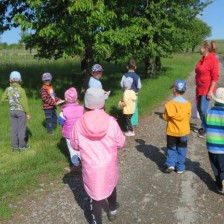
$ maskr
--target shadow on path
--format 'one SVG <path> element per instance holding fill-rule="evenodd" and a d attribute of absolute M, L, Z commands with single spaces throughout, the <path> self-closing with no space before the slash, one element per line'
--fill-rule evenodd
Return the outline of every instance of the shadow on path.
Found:
<path fill-rule="evenodd" d="M 81 174 L 77 172 L 78 173 L 68 173 L 64 175 L 63 179 L 63 183 L 68 184 L 68 185 L 73 193 L 74 197 L 75 200 L 84 213 L 84 215 L 88 223 L 91 223 L 91 218 L 90 205 L 90 201 L 89 197 L 86 192 L 85 192 L 83 183 L 82 176 Z"/>
<path fill-rule="evenodd" d="M 145 155 L 146 158 L 148 158 L 156 164 L 161 172 L 164 172 L 164 165 L 166 158 L 166 152 L 167 148 L 166 147 L 162 147 L 160 150 L 158 147 L 151 145 L 149 145 L 145 144 L 145 141 L 141 139 L 136 139 L 135 141 L 140 144 L 136 146 L 136 148 L 137 150 Z M 212 177 L 206 170 L 202 168 L 200 162 L 191 160 L 192 159 L 186 158 L 186 170 L 193 172 L 196 175 L 203 181 L 210 191 L 217 193 L 216 189 L 215 188 L 215 183 L 213 178 Z M 162 150 L 163 152 L 160 151 Z"/>

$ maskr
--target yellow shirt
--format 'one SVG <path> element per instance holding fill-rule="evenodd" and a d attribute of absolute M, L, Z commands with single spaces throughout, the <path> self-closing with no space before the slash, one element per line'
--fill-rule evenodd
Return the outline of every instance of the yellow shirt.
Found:
<path fill-rule="evenodd" d="M 185 99 L 181 97 L 177 97 L 165 104 L 165 110 L 163 116 L 164 120 L 168 121 L 167 122 L 166 134 L 172 136 L 179 137 L 187 135 L 190 133 L 190 128 L 191 108 L 191 103 L 185 100 Z"/>
<path fill-rule="evenodd" d="M 123 97 L 123 103 L 122 101 L 123 109 L 123 114 L 134 114 L 135 108 L 135 102 L 137 98 L 136 93 L 132 90 L 128 90 L 127 88 L 124 92 Z"/>

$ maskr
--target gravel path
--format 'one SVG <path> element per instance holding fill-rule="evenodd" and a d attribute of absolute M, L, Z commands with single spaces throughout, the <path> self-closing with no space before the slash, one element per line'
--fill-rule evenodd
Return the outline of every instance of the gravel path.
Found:
<path fill-rule="evenodd" d="M 154 109 L 151 115 L 140 118 L 140 125 L 136 130 L 137 135 L 134 137 L 128 137 L 126 147 L 119 154 L 120 178 L 118 185 L 118 200 L 121 205 L 117 219 L 112 223 L 117 224 L 164 224 L 168 223 L 177 224 L 196 224 L 200 223 L 207 224 L 224 224 L 224 218 L 223 207 L 224 205 L 224 197 L 215 192 L 215 186 L 213 180 L 213 174 L 209 163 L 204 139 L 199 139 L 196 134 L 192 132 L 189 137 L 188 152 L 186 165 L 187 169 L 184 174 L 178 174 L 174 172 L 170 174 L 163 173 L 162 170 L 165 159 L 166 144 L 165 127 L 166 123 L 160 118 L 160 114 L 164 111 L 164 102 L 158 107 Z M 84 224 L 88 223 L 89 218 L 88 207 L 88 197 L 84 191 L 81 176 L 77 174 L 65 174 L 54 181 L 56 182 L 41 185 L 39 189 L 23 199 L 16 205 L 11 206 L 17 210 L 12 221 L 0 223 L 9 224 Z M 193 101 L 195 92 L 194 77 L 194 73 L 191 73 L 187 82 L 188 87 L 185 96 L 189 101 Z M 223 64 L 222 64 L 219 85 L 224 83 L 223 73 L 224 69 Z M 199 126 L 199 120 L 191 120 L 191 127 Z M 106 212 L 103 212 L 103 222 L 106 224 L 110 223 L 107 219 Z M 103 210 L 107 211 L 106 203 Z M 171 95 L 167 100 L 172 99 Z"/>

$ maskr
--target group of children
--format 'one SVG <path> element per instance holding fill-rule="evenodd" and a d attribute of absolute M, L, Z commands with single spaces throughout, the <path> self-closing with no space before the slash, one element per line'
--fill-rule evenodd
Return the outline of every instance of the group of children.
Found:
<path fill-rule="evenodd" d="M 93 223 L 102 223 L 101 209 L 103 200 L 107 199 L 109 207 L 108 217 L 111 221 L 115 219 L 119 205 L 117 201 L 116 185 L 118 180 L 117 151 L 123 147 L 125 143 L 125 136 L 135 136 L 131 122 L 131 118 L 137 107 L 136 103 L 138 91 L 141 87 L 140 77 L 134 71 L 136 68 L 135 60 L 131 59 L 127 66 L 128 72 L 122 77 L 121 86 L 124 89 L 123 100 L 118 103 L 123 109 L 126 123 L 124 135 L 115 118 L 107 114 L 104 109 L 104 105 L 110 94 L 110 91 L 104 91 L 100 80 L 103 70 L 101 65 L 97 64 L 93 65 L 92 72 L 84 98 L 84 106 L 78 104 L 77 100 L 78 96 L 76 89 L 72 87 L 67 90 L 64 95 L 65 101 L 58 98 L 52 85 L 52 75 L 49 73 L 43 73 L 42 78 L 43 83 L 40 93 L 42 101 L 42 106 L 45 116 L 46 128 L 49 135 L 53 135 L 57 122 L 62 126 L 62 136 L 65 138 L 71 158 L 71 171 L 75 171 L 81 167 L 84 185 L 86 191 L 90 197 L 92 211 Z M 2 101 L 8 101 L 10 109 L 11 129 L 11 139 L 13 152 L 25 150 L 31 147 L 25 142 L 26 128 L 26 120 L 31 119 L 30 115 L 25 91 L 21 86 L 22 81 L 21 74 L 14 70 L 10 75 L 10 87 L 6 88 L 2 97 Z M 57 117 L 56 108 L 63 103 L 59 117 Z M 135 125 L 138 125 L 136 118 Z"/>
<path fill-rule="evenodd" d="M 124 89 L 123 98 L 117 105 L 122 107 L 126 122 L 124 134 L 121 130 L 116 120 L 105 112 L 104 105 L 111 91 L 104 91 L 100 80 L 103 70 L 99 64 L 95 64 L 92 68 L 92 76 L 89 80 L 89 85 L 84 97 L 84 106 L 78 104 L 78 93 L 74 87 L 69 88 L 64 95 L 65 101 L 58 98 L 52 85 L 52 76 L 49 72 L 42 75 L 43 85 L 40 92 L 43 103 L 43 108 L 45 116 L 47 132 L 52 135 L 58 121 L 62 127 L 62 135 L 65 139 L 70 153 L 72 166 L 70 171 L 74 171 L 82 167 L 82 172 L 84 187 L 90 198 L 93 222 L 95 224 L 101 224 L 102 220 L 101 207 L 104 200 L 107 199 L 109 208 L 108 218 L 112 221 L 116 218 L 118 206 L 116 188 L 118 177 L 118 162 L 117 151 L 123 147 L 125 143 L 125 136 L 135 136 L 133 126 L 139 121 L 135 118 L 134 125 L 131 120 L 136 111 L 137 104 L 138 92 L 141 87 L 141 82 L 139 76 L 135 73 L 136 63 L 132 58 L 127 64 L 128 72 L 122 76 L 121 87 Z M 180 174 L 185 171 L 185 162 L 187 151 L 187 142 L 190 131 L 191 103 L 182 97 L 186 90 L 186 82 L 183 80 L 176 80 L 172 87 L 174 95 L 174 98 L 165 105 L 165 109 L 163 117 L 167 124 L 166 132 L 167 136 L 167 158 L 165 164 L 165 172 L 169 173 L 175 170 Z M 224 128 L 224 88 L 218 88 L 216 94 L 212 96 L 216 102 L 214 107 L 208 110 L 207 117 L 207 146 L 209 153 L 210 162 L 215 175 L 217 188 L 220 193 L 224 194 Z M 24 90 L 21 86 L 22 79 L 19 72 L 13 71 L 10 75 L 10 85 L 3 94 L 2 101 L 8 100 L 10 108 L 11 130 L 11 138 L 13 151 L 22 150 L 29 148 L 25 141 L 26 121 L 30 119 L 30 115 L 26 95 Z M 57 119 L 56 106 L 63 103 L 59 117 Z"/>

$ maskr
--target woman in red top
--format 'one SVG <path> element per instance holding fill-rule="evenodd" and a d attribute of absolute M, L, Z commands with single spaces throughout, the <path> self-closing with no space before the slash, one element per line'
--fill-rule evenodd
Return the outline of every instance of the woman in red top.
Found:
<path fill-rule="evenodd" d="M 195 75 L 196 83 L 196 90 L 197 108 L 200 115 L 201 123 L 201 127 L 198 131 L 198 137 L 204 138 L 206 137 L 205 128 L 205 118 L 211 97 L 214 91 L 215 93 L 216 86 L 219 76 L 219 61 L 217 57 L 216 56 L 216 50 L 217 46 L 216 42 L 204 41 L 201 46 L 200 51 L 202 55 L 202 57 L 197 64 L 195 69 L 196 77 Z"/>

